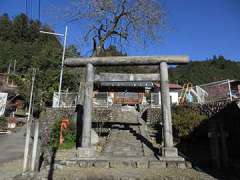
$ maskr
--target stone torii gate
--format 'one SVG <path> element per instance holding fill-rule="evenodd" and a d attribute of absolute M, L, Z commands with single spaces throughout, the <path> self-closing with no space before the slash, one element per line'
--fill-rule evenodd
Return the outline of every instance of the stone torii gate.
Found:
<path fill-rule="evenodd" d="M 189 56 L 119 56 L 121 57 L 115 56 L 117 57 L 103 57 L 71 58 L 67 58 L 65 62 L 65 66 L 71 67 L 75 67 L 86 66 L 86 78 L 84 96 L 85 96 L 84 101 L 83 123 L 82 140 L 82 147 L 79 148 L 79 157 L 94 157 L 94 150 L 91 146 L 91 138 L 92 116 L 92 100 L 93 96 L 94 76 L 94 66 L 126 66 L 149 65 L 160 65 L 160 75 L 161 97 L 161 105 L 163 116 L 163 130 L 164 148 L 162 149 L 162 153 L 164 157 L 178 157 L 178 153 L 176 149 L 173 144 L 172 125 L 172 120 L 171 111 L 169 90 L 168 69 L 168 64 L 174 65 L 179 64 L 185 64 L 189 62 Z"/>

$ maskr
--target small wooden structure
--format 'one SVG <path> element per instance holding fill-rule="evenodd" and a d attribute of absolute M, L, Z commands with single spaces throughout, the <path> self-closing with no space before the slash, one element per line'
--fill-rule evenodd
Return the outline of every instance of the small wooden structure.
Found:
<path fill-rule="evenodd" d="M 138 74 L 116 73 L 101 73 L 96 75 L 95 76 L 94 91 L 96 99 L 98 97 L 103 100 L 102 102 L 105 102 L 105 105 L 119 104 L 126 105 L 131 105 L 144 104 L 144 105 L 157 103 L 158 107 L 161 104 L 160 99 L 160 75 L 156 73 L 154 74 Z M 182 87 L 176 84 L 169 84 L 170 94 L 171 103 L 178 104 L 178 92 Z M 98 104 L 101 103 L 100 99 Z M 106 103 L 107 100 L 110 103 Z"/>
<path fill-rule="evenodd" d="M 154 83 L 153 82 L 159 81 L 160 76 L 158 75 L 160 74 L 136 74 L 116 73 L 99 73 L 101 74 L 95 76 L 96 91 L 100 93 L 107 93 L 107 97 L 111 104 L 132 105 L 142 104 L 144 101 L 146 90 L 146 89 L 150 89 L 154 87 Z"/>

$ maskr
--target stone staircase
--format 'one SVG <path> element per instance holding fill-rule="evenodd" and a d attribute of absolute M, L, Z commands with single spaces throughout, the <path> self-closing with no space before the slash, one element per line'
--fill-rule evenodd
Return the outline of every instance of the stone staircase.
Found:
<path fill-rule="evenodd" d="M 120 128 L 113 129 L 111 133 L 111 135 L 103 151 L 103 152 L 105 155 L 109 155 L 115 157 L 141 157 L 144 155 L 141 141 L 139 141 L 134 133 L 132 128 L 118 127 Z M 134 127 L 134 129 L 136 128 L 136 131 L 138 127 L 135 127 Z"/>
<path fill-rule="evenodd" d="M 57 151 L 55 156 L 55 160 L 67 160 L 76 158 L 77 151 L 74 147 L 74 149 L 60 150 Z"/>
<path fill-rule="evenodd" d="M 134 109 L 131 107 L 130 109 L 124 108 L 123 110 L 119 109 L 115 109 L 114 113 L 113 114 L 114 120 L 119 123 L 112 126 L 111 134 L 109 139 L 103 151 L 104 155 L 109 155 L 115 157 L 136 157 L 140 158 L 145 156 L 150 157 L 154 157 L 154 155 L 158 150 L 154 148 L 149 140 L 149 136 L 147 135 L 146 126 L 143 120 L 139 118 L 138 112 Z"/>
<path fill-rule="evenodd" d="M 77 150 L 62 150 L 57 152 L 56 157 L 56 168 L 74 167 L 79 168 L 107 168 L 134 169 L 138 168 L 149 169 L 176 168 L 191 168 L 191 164 L 180 157 L 172 157 L 174 158 L 166 157 L 162 157 L 159 151 L 159 144 L 156 144 L 149 133 L 149 129 L 146 124 L 146 123 L 141 117 L 141 116 L 134 108 L 130 107 L 129 110 L 125 107 L 124 109 L 118 108 L 114 109 L 112 114 L 113 118 L 113 122 L 110 123 L 111 127 L 110 133 L 105 141 L 101 151 L 98 151 L 95 156 L 88 159 L 78 157 L 74 155 Z"/>

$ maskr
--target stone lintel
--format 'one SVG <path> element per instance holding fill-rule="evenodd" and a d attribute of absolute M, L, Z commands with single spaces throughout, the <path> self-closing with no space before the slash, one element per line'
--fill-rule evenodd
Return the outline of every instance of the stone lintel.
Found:
<path fill-rule="evenodd" d="M 159 63 L 164 62 L 168 63 L 169 64 L 185 64 L 189 62 L 189 57 L 185 55 L 180 55 L 178 56 L 124 56 L 104 57 L 91 57 L 71 58 L 66 58 L 65 62 L 65 66 L 74 67 L 84 66 L 88 64 L 89 63 L 93 64 L 95 66 L 123 66 L 128 65 L 126 66 L 146 65 L 159 65 Z"/>

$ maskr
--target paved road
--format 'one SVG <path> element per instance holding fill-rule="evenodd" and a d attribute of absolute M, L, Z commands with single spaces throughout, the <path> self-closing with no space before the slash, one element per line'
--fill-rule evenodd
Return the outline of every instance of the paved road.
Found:
<path fill-rule="evenodd" d="M 22 167 L 23 161 L 22 163 L 24 153 L 25 139 L 24 134 L 26 130 L 25 126 L 17 129 L 16 133 L 13 133 L 9 135 L 1 135 L 0 138 L 0 180 L 4 179 L 11 179 L 22 172 Z"/>
<path fill-rule="evenodd" d="M 25 130 L 25 126 L 21 128 L 18 128 L 16 133 L 13 133 L 9 135 L 1 135 L 0 138 L 0 164 L 3 163 L 9 162 L 18 159 L 23 158 L 25 141 L 24 136 Z"/>

